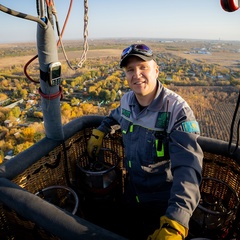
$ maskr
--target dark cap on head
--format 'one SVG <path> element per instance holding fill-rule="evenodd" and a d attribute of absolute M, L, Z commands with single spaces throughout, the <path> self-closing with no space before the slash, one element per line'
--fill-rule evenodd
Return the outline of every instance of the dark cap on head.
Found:
<path fill-rule="evenodd" d="M 127 63 L 128 58 L 132 56 L 135 56 L 140 58 L 144 61 L 156 60 L 155 59 L 152 50 L 147 46 L 143 44 L 134 44 L 123 50 L 121 57 L 120 64 L 120 68 L 125 67 Z"/>

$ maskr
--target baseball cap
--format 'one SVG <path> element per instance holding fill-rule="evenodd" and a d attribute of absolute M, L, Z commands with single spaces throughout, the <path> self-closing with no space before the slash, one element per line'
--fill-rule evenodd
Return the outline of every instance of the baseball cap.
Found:
<path fill-rule="evenodd" d="M 144 61 L 156 60 L 154 58 L 154 56 L 152 50 L 147 46 L 144 44 L 134 44 L 124 49 L 121 55 L 120 65 L 121 69 L 122 67 L 126 66 L 128 58 L 132 56 L 135 56 L 140 58 Z"/>

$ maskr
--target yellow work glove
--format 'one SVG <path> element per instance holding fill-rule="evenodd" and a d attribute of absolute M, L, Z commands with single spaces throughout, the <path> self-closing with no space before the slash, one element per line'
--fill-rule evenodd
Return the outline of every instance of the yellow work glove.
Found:
<path fill-rule="evenodd" d="M 93 157 L 98 155 L 101 147 L 102 145 L 103 138 L 105 134 L 101 131 L 97 129 L 93 129 L 92 134 L 89 140 L 88 139 L 87 147 L 87 151 L 90 157 Z"/>
<path fill-rule="evenodd" d="M 168 218 L 169 217 L 163 216 L 160 219 L 160 228 L 156 230 L 155 231 L 152 235 L 148 236 L 148 239 L 146 240 L 183 240 L 188 234 L 188 229 L 183 226 L 177 222 Z"/>

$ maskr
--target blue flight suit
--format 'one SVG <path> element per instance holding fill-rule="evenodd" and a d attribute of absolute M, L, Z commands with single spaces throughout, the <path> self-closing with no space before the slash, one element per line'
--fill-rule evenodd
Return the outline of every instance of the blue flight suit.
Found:
<path fill-rule="evenodd" d="M 103 132 L 108 133 L 111 131 L 111 126 L 119 124 L 121 128 L 125 154 L 125 166 L 127 170 L 129 179 L 136 198 L 136 202 L 143 203 L 156 204 L 167 203 L 166 216 L 175 220 L 187 228 L 189 228 L 189 221 L 200 200 L 200 194 L 199 187 L 201 180 L 203 153 L 197 141 L 200 132 L 199 127 L 193 112 L 184 99 L 174 92 L 166 88 L 158 81 L 158 87 L 156 95 L 151 104 L 145 108 L 141 108 L 138 103 L 134 94 L 132 91 L 125 93 L 122 98 L 119 107 L 111 111 L 110 115 L 105 117 L 98 129 Z"/>

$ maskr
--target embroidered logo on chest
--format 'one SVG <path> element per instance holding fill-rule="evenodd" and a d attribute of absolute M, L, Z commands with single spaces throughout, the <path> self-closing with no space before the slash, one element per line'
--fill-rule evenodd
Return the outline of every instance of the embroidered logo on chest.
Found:
<path fill-rule="evenodd" d="M 157 118 L 155 126 L 157 128 L 163 128 L 168 126 L 169 116 L 170 118 L 170 112 L 166 113 L 168 112 L 159 112 Z"/>
<path fill-rule="evenodd" d="M 131 112 L 125 109 L 122 109 L 122 115 L 128 117 L 129 119 Z"/>

